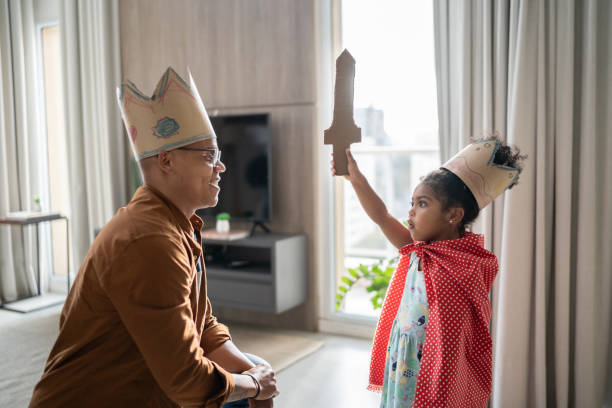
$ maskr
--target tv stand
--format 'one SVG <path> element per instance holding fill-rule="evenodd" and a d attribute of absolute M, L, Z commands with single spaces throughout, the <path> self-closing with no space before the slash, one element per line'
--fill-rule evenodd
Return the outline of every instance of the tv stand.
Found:
<path fill-rule="evenodd" d="M 261 227 L 261 228 L 264 232 L 269 234 L 270 233 L 270 229 L 267 227 L 265 225 L 262 221 L 253 221 L 253 223 L 250 230 L 249 235 L 251 238 L 254 234 L 257 226 Z"/>
<path fill-rule="evenodd" d="M 304 235 L 261 233 L 255 233 L 253 236 L 231 241 L 208 239 L 204 239 L 203 245 L 208 297 L 213 305 L 276 314 L 281 313 L 306 301 L 307 289 L 307 241 Z"/>

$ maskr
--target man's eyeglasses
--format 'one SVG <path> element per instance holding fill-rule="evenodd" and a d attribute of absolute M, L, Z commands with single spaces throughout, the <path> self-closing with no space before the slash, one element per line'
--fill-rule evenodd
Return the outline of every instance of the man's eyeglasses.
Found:
<path fill-rule="evenodd" d="M 217 166 L 220 160 L 221 155 L 221 151 L 219 149 L 215 148 L 196 148 L 184 147 L 180 147 L 176 149 L 179 150 L 183 150 L 203 152 L 207 152 L 212 153 L 206 156 L 205 156 L 208 162 L 209 161 L 213 166 Z"/>

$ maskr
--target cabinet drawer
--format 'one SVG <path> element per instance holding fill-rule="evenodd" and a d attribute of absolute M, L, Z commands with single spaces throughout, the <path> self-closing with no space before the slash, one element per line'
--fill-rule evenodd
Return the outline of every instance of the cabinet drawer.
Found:
<path fill-rule="evenodd" d="M 272 286 L 268 283 L 264 284 L 253 282 L 240 282 L 221 279 L 211 279 L 207 281 L 207 293 L 212 303 L 221 306 L 241 307 L 264 311 L 270 311 L 274 309 L 274 294 Z"/>

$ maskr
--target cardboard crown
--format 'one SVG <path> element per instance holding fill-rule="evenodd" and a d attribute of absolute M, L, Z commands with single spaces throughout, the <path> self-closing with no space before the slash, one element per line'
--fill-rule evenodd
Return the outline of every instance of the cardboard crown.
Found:
<path fill-rule="evenodd" d="M 516 182 L 520 173 L 519 169 L 493 163 L 496 152 L 500 144 L 498 140 L 494 138 L 477 141 L 467 146 L 445 163 L 442 167 L 452 172 L 460 178 L 470 190 L 474 196 L 480 209 L 484 208 L 506 189 Z"/>
<path fill-rule="evenodd" d="M 123 119 L 136 159 L 140 160 L 155 155 L 164 150 L 172 150 L 202 140 L 217 138 L 191 75 L 189 74 L 190 84 L 186 83 L 170 66 L 161 77 L 151 97 L 146 96 L 129 80 L 124 83 L 117 89 L 119 105 Z"/>

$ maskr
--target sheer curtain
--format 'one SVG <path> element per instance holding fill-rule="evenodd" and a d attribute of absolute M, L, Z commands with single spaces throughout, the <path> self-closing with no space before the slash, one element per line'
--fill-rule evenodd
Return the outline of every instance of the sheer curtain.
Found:
<path fill-rule="evenodd" d="M 66 106 L 66 138 L 70 179 L 71 268 L 74 273 L 81 263 L 93 239 L 94 230 L 103 226 L 119 207 L 127 202 L 126 142 L 116 101 L 116 88 L 120 81 L 120 58 L 118 0 L 95 0 L 89 1 L 65 0 L 60 2 L 61 8 L 60 30 L 62 38 L 62 57 L 64 99 Z M 34 196 L 42 196 L 41 191 L 49 179 L 40 162 L 45 162 L 46 146 L 40 146 L 44 124 L 40 119 L 37 80 L 40 76 L 37 59 L 33 0 L 0 0 L 0 73 L 2 86 L 0 90 L 0 214 L 14 211 L 31 209 Z M 4 302 L 34 294 L 36 290 L 36 280 L 31 260 L 36 259 L 35 254 L 29 253 L 37 246 L 28 230 L 22 235 L 19 229 L 0 226 L 0 299 Z"/>
<path fill-rule="evenodd" d="M 66 117 L 71 193 L 71 221 L 73 270 L 78 269 L 93 240 L 94 230 L 102 227 L 112 216 L 116 210 L 127 202 L 126 139 L 123 134 L 122 124 L 116 101 L 116 88 L 120 83 L 120 54 L 118 0 L 94 0 L 90 1 L 64 0 L 62 4 L 61 20 L 64 66 L 65 99 L 67 108 Z"/>
<path fill-rule="evenodd" d="M 0 214 L 14 211 L 31 209 L 34 196 L 41 196 L 41 176 L 38 172 L 38 162 L 44 159 L 38 145 L 39 124 L 38 120 L 37 91 L 33 79 L 38 76 L 35 49 L 35 33 L 32 0 L 0 0 L 0 96 Z M 5 302 L 34 294 L 36 290 L 35 266 L 32 261 L 35 257 L 33 250 L 37 248 L 30 230 L 4 226 L 0 226 L 0 299 Z"/>
<path fill-rule="evenodd" d="M 467 1 L 439 0 L 434 3 L 434 10 L 440 134 L 442 160 L 447 159 L 472 137 L 495 131 L 529 155 L 520 183 L 483 212 L 479 227 L 487 235 L 487 244 L 500 258 L 500 272 L 493 294 L 494 375 L 493 406 L 600 407 L 611 403 L 609 393 L 612 355 L 610 334 L 612 286 L 612 159 L 612 33 L 609 23 L 612 19 L 612 3 L 605 1 Z"/>

